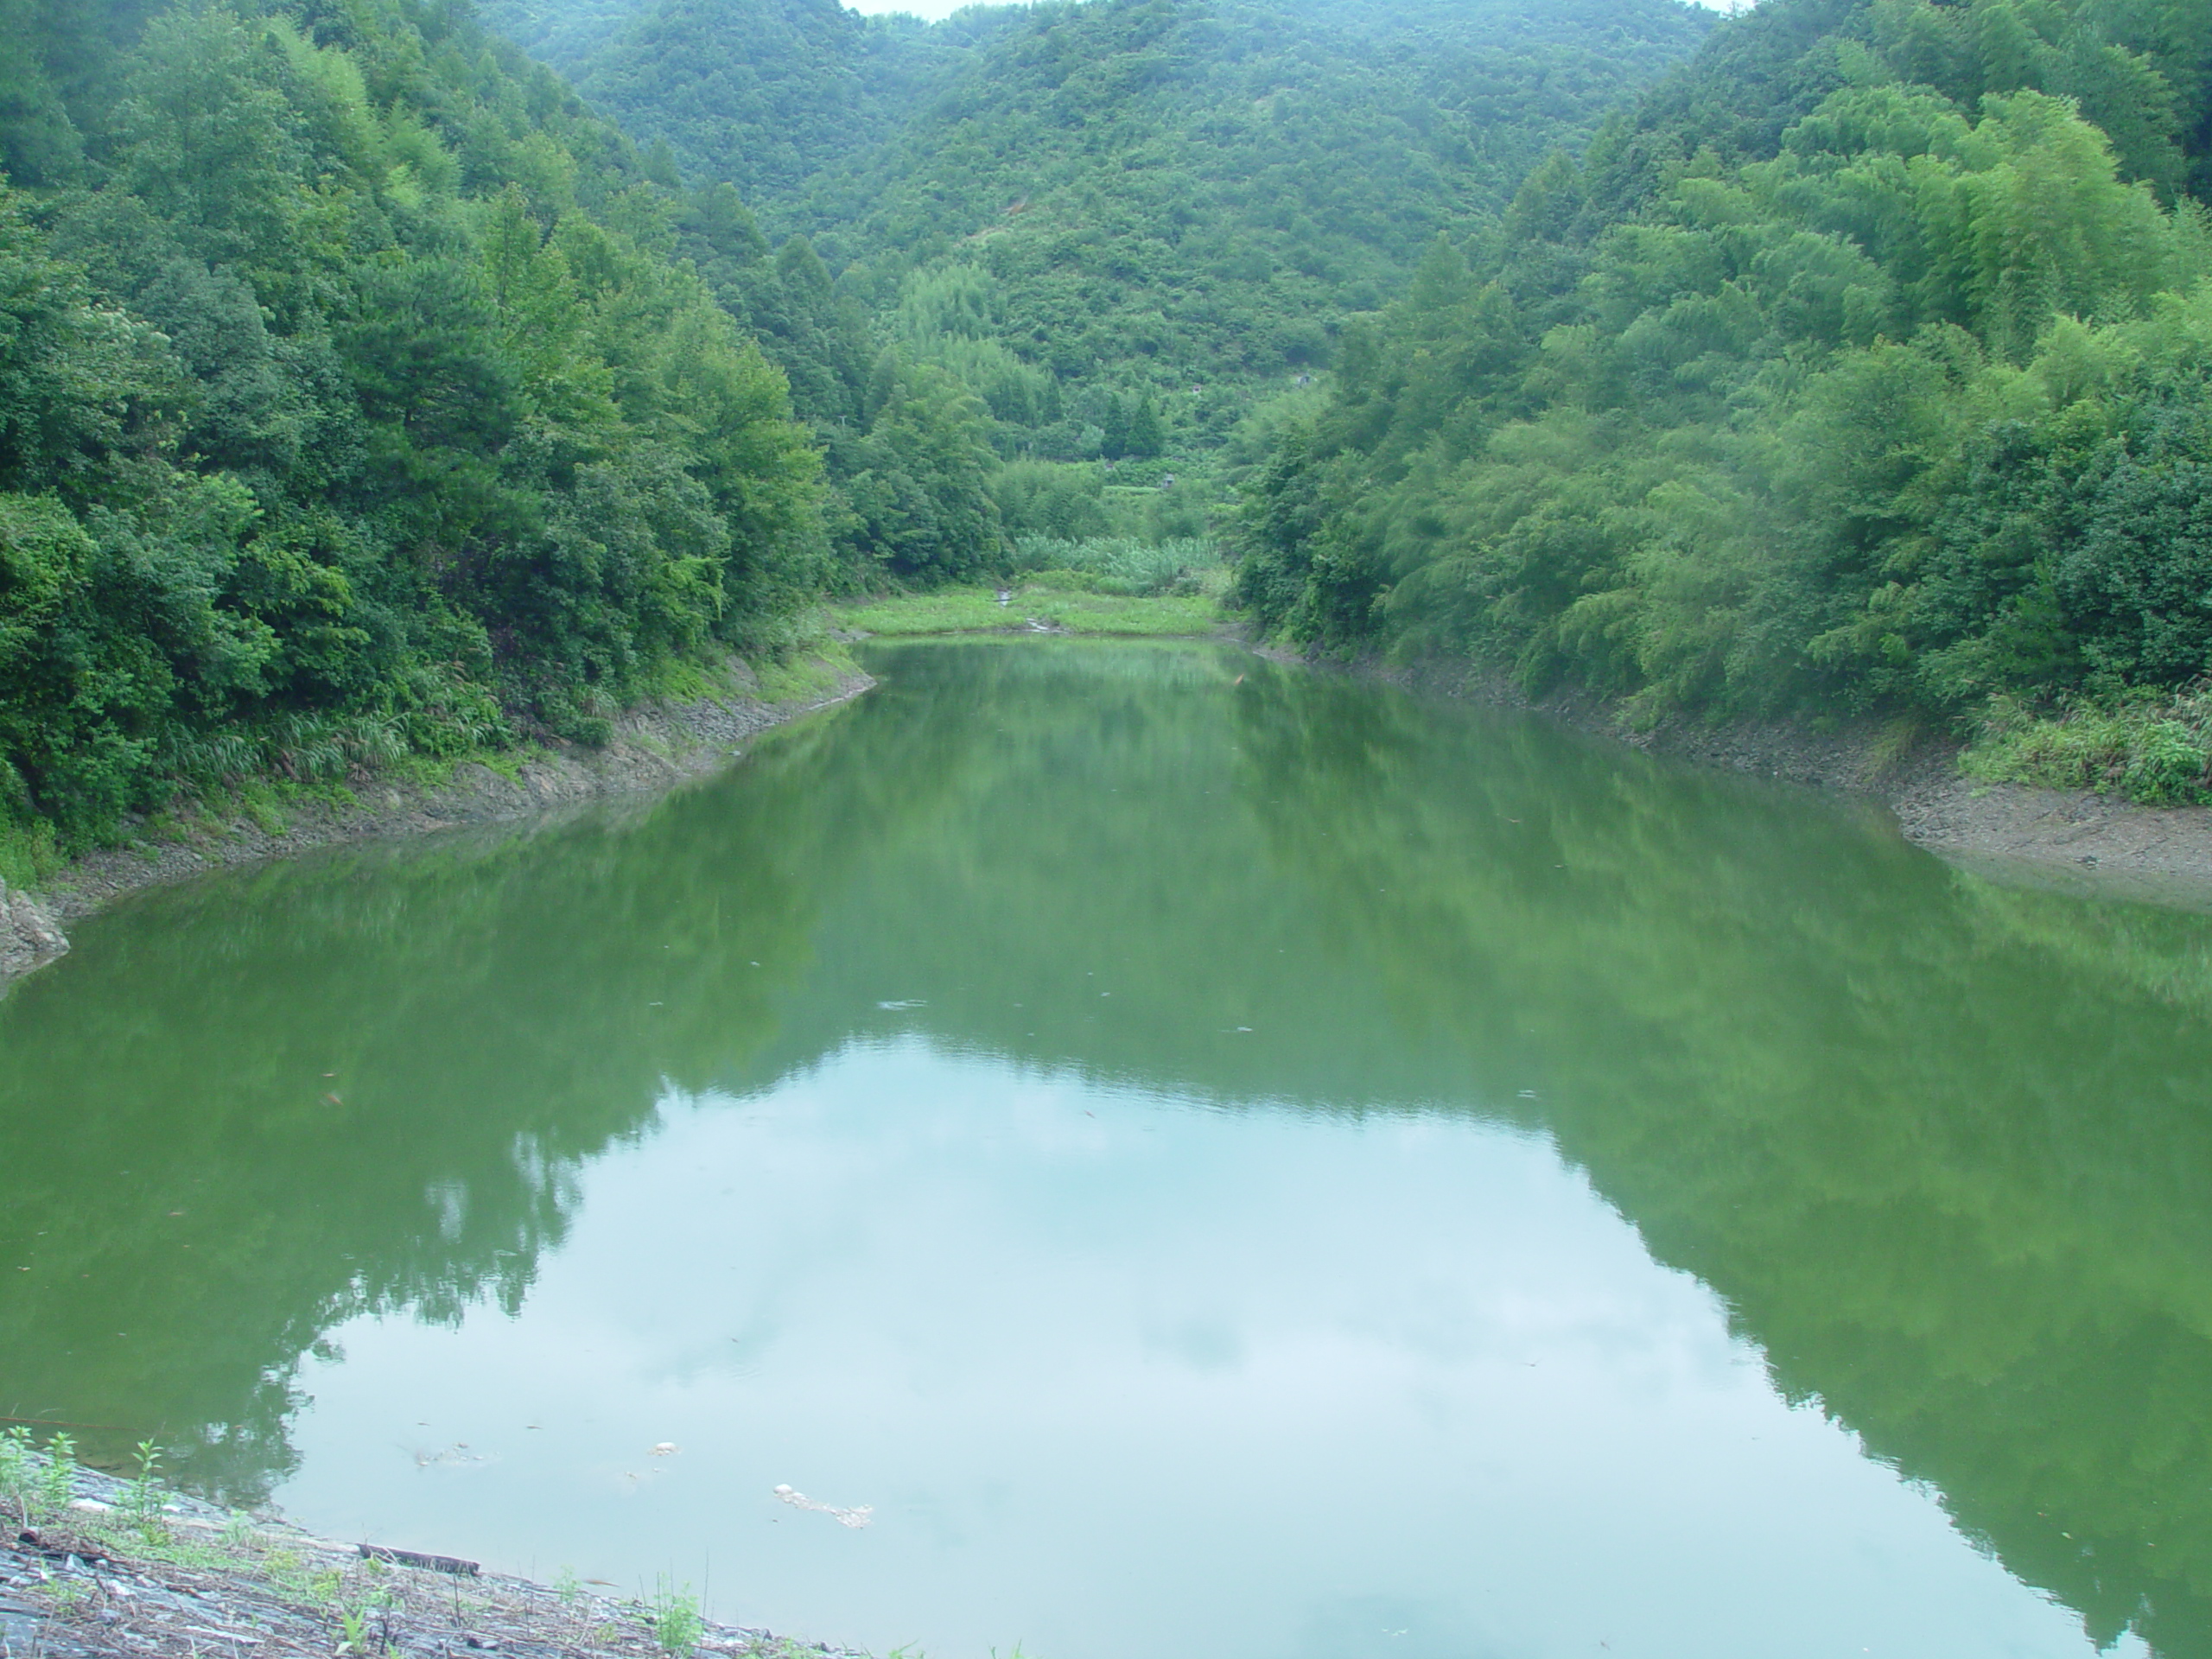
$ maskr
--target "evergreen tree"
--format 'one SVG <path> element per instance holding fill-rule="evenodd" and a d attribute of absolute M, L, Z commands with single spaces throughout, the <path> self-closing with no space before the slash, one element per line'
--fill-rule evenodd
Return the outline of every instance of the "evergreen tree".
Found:
<path fill-rule="evenodd" d="M 1148 390 L 1140 395 L 1128 419 L 1122 452 L 1132 459 L 1158 458 L 1165 450 L 1165 436 L 1159 414 L 1151 393 Z"/>
<path fill-rule="evenodd" d="M 1102 422 L 1101 453 L 1109 461 L 1118 461 L 1129 454 L 1130 421 L 1128 408 L 1120 394 L 1109 392 L 1104 402 Z"/>

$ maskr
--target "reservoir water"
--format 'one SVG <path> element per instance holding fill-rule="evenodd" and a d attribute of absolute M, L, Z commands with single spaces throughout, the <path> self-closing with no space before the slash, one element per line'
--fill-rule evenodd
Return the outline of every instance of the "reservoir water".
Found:
<path fill-rule="evenodd" d="M 100 1453 L 157 1437 L 189 1485 L 328 1532 L 637 1588 L 690 1583 L 722 1618 L 931 1659 L 1387 1659 L 2212 1656 L 2212 919 L 1990 883 L 1912 849 L 1870 814 L 1767 785 L 1674 767 L 1543 726 L 1275 666 L 1227 647 L 976 640 L 879 649 L 874 693 L 772 737 L 728 773 L 672 796 L 531 826 L 345 850 L 143 895 L 83 925 L 75 952 L 0 1001 L 0 1414 L 68 1422 Z"/>

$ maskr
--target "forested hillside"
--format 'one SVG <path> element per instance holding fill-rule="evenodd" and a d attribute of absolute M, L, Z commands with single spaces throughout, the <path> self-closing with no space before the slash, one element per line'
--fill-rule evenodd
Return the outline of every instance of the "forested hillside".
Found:
<path fill-rule="evenodd" d="M 489 0 L 491 31 L 461 0 L 0 0 L 0 877 L 17 880 L 173 799 L 274 775 L 303 785 L 543 735 L 594 741 L 615 709 L 717 648 L 780 649 L 823 590 L 988 575 L 1102 535 L 1180 548 L 1225 524 L 1224 489 L 1332 359 L 1340 319 L 1389 300 L 1432 235 L 1486 223 L 1545 152 L 1577 153 L 1611 108 L 1692 52 L 1711 20 L 1671 0 L 1480 0 L 1471 5 L 1122 0 L 973 10 L 944 24 L 861 18 L 824 0 Z M 572 69 L 618 129 L 516 42 Z"/>
<path fill-rule="evenodd" d="M 772 645 L 824 575 L 818 458 L 791 415 L 783 380 L 675 252 L 671 207 L 626 143 L 558 81 L 450 10 L 396 0 L 306 0 L 294 6 L 16 3 L 5 10 L 9 76 L 0 132 L 10 184 L 0 196 L 0 796 L 13 878 L 54 845 L 79 845 L 184 787 L 271 771 L 309 781 L 413 754 L 453 754 L 535 728 L 587 740 L 671 662 L 713 640 Z"/>
<path fill-rule="evenodd" d="M 2212 644 L 2212 229 L 2198 195 L 2212 180 L 2212 9 L 2179 0 L 1767 0 L 1576 160 L 1557 156 L 1530 176 L 1500 222 L 1433 245 L 1408 296 L 1345 337 L 1328 407 L 1277 447 L 1253 500 L 1240 588 L 1267 626 L 1316 645 L 1468 654 L 1515 671 L 1532 692 L 1564 679 L 1630 698 L 1643 712 L 1857 711 L 1982 726 L 1982 764 L 2002 775 L 2124 786 L 2142 799 L 2202 798 L 2212 762 L 2202 683 Z"/>
<path fill-rule="evenodd" d="M 696 181 L 729 183 L 753 207 L 772 211 L 804 192 L 816 177 L 886 142 L 935 99 L 950 72 L 971 60 L 977 46 L 1020 26 L 1020 8 L 978 6 L 934 27 L 899 14 L 869 17 L 823 0 L 482 0 L 485 21 L 568 76 L 594 105 L 619 120 L 642 147 L 665 147 L 672 162 Z M 779 231 L 823 227 L 776 224 Z"/>
<path fill-rule="evenodd" d="M 1395 288 L 1433 232 L 1501 208 L 1521 178 L 1549 149 L 1578 143 L 1621 96 L 1692 49 L 1708 25 L 1703 14 L 1656 0 L 1475 0 L 1475 3 L 1159 0 L 972 10 L 928 29 L 899 17 L 863 19 L 825 0 L 664 0 L 563 67 L 642 143 L 664 141 L 690 178 L 732 183 L 776 234 L 804 233 L 835 268 L 858 265 L 872 289 L 956 252 L 1011 289 L 1007 334 L 1065 378 L 1163 356 L 1162 372 L 1217 375 L 1321 359 L 1337 313 Z"/>
<path fill-rule="evenodd" d="M 1480 0 L 1386 5 L 1363 0 L 1110 0 L 969 10 L 940 24 L 857 16 L 829 0 L 631 0 L 628 14 L 584 0 L 487 0 L 486 16 L 550 55 L 688 192 L 695 257 L 791 377 L 798 408 L 820 428 L 855 561 L 909 581 L 976 575 L 1023 536 L 1192 537 L 1220 516 L 1219 451 L 1244 422 L 1248 448 L 1273 416 L 1254 410 L 1320 374 L 1342 318 L 1397 294 L 1430 236 L 1494 217 L 1529 169 L 1554 148 L 1580 149 L 1610 110 L 1696 47 L 1712 16 L 1670 0 Z M 768 269 L 773 264 L 822 272 L 810 299 Z M 821 320 L 793 329 L 783 319 L 810 306 Z"/>

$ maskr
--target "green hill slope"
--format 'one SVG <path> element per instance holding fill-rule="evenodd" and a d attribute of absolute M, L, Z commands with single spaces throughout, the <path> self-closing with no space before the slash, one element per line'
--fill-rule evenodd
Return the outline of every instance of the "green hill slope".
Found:
<path fill-rule="evenodd" d="M 1320 6 L 1128 2 L 1039 9 L 979 49 L 890 143 L 814 184 L 792 210 L 823 245 L 893 276 L 903 267 L 964 264 L 988 271 L 1004 291 L 1003 339 L 1065 378 L 1123 378 L 1178 391 L 1191 381 L 1308 369 L 1326 361 L 1338 317 L 1396 290 L 1434 231 L 1500 211 L 1520 180 L 1552 147 L 1577 147 L 1624 94 L 1688 50 L 1703 25 L 1681 5 L 1611 1 L 1538 7 L 1506 0 L 1471 5 Z"/>
<path fill-rule="evenodd" d="M 695 225 L 713 215 L 733 231 L 686 245 L 735 311 L 753 320 L 823 435 L 858 563 L 913 578 L 971 572 L 998 557 L 1006 535 L 1196 534 L 1217 502 L 1219 452 L 1258 401 L 1309 382 L 1331 359 L 1340 319 L 1394 295 L 1436 231 L 1493 216 L 1544 153 L 1583 145 L 1610 109 L 1695 48 L 1712 17 L 1672 0 L 1481 0 L 1473 4 L 1123 0 L 969 10 L 938 24 L 858 16 L 826 0 L 659 0 L 608 26 L 603 7 L 495 0 L 488 15 L 521 39 L 543 41 L 585 92 L 690 185 Z M 803 269 L 819 256 L 837 289 L 807 299 L 766 270 L 770 238 Z"/>
<path fill-rule="evenodd" d="M 791 415 L 784 382 L 675 252 L 669 209 L 628 144 L 552 76 L 452 11 L 385 0 L 266 6 L 51 5 L 14 0 L 0 143 L 12 182 L 0 195 L 0 871 L 18 882 L 56 848 L 84 844 L 174 793 L 270 771 L 310 783 L 416 754 L 448 755 L 536 728 L 589 739 L 612 708 L 711 641 L 772 645 L 823 579 L 819 460 Z"/>
<path fill-rule="evenodd" d="M 486 19 L 560 69 L 643 145 L 664 144 L 686 173 L 699 181 L 731 183 L 754 207 L 771 212 L 800 193 L 818 175 L 887 141 L 931 100 L 944 79 L 987 40 L 1015 26 L 1014 8 L 977 9 L 933 28 L 906 16 L 865 18 L 830 0 L 622 0 L 620 10 L 566 0 L 489 0 Z"/>
<path fill-rule="evenodd" d="M 2212 623 L 2201 599 L 2212 556 L 2202 459 L 2211 412 L 2212 238 L 2197 197 L 2212 157 L 2212 12 L 2150 0 L 2099 4 L 1773 0 L 1735 23 L 1575 165 L 1560 160 L 1532 176 L 1497 230 L 1437 247 L 1408 297 L 1344 350 L 1330 408 L 1278 449 L 1254 506 L 1242 588 L 1268 625 L 1317 644 L 1460 652 L 1516 667 L 1533 690 L 1564 676 L 1658 711 L 1689 705 L 1735 712 L 1811 706 L 1996 723 L 2028 772 L 2063 782 L 2122 781 L 2145 799 L 2202 795 L 2209 752 L 2196 704 L 2153 706 L 2206 672 Z M 2074 723 L 2070 736 L 2022 721 L 2068 701 L 2142 716 Z"/>

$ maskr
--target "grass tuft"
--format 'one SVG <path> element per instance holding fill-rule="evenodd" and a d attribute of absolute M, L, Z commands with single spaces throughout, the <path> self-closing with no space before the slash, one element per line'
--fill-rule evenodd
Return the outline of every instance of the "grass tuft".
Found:
<path fill-rule="evenodd" d="M 0 810 L 0 882 L 12 888 L 33 887 L 61 869 L 66 863 L 53 824 L 41 820 L 22 823 Z"/>
<path fill-rule="evenodd" d="M 804 652 L 764 658 L 754 664 L 758 698 L 772 702 L 792 702 L 818 697 L 829 692 L 856 667 L 849 650 L 840 642 L 825 639 L 810 642 Z"/>
<path fill-rule="evenodd" d="M 679 1659 L 694 1652 L 705 1634 L 705 1624 L 699 1604 L 688 1584 L 678 1590 L 667 1574 L 660 1577 L 649 1608 L 656 1643 L 666 1653 Z"/>
<path fill-rule="evenodd" d="M 1961 759 L 1961 770 L 1983 780 L 2117 793 L 2139 804 L 2164 806 L 2212 804 L 2212 683 L 2201 682 L 2171 696 L 2134 696 L 2116 702 L 2077 705 L 2050 714 L 2038 713 L 2012 699 L 1993 699 L 1977 739 Z"/>

